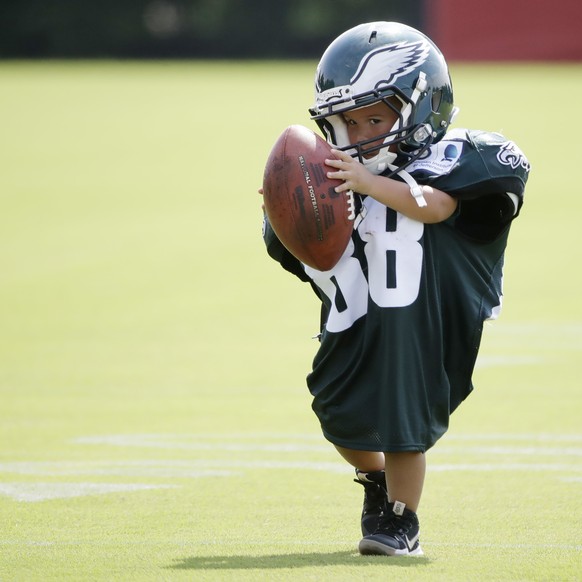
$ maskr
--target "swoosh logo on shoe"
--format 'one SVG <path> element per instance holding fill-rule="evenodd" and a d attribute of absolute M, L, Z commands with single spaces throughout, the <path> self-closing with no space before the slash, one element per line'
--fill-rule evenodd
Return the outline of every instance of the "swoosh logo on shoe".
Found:
<path fill-rule="evenodd" d="M 419 539 L 419 531 L 411 540 L 406 534 L 404 537 L 406 541 L 408 548 L 409 551 L 411 551 Z"/>

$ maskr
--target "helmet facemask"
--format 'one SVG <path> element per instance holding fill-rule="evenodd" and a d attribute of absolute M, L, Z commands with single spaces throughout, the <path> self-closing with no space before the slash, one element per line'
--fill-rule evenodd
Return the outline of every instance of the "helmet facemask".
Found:
<path fill-rule="evenodd" d="M 426 88 L 426 77 L 422 71 L 410 98 L 395 86 L 387 86 L 354 96 L 348 99 L 339 100 L 309 109 L 312 116 L 329 142 L 339 150 L 344 151 L 355 158 L 374 174 L 381 174 L 390 168 L 392 175 L 403 169 L 417 159 L 434 143 L 436 135 L 427 124 L 415 124 L 414 122 L 418 99 Z M 384 103 L 398 117 L 389 132 L 355 143 L 350 143 L 346 124 L 343 114 L 355 109 L 364 108 L 380 102 Z M 399 163 L 395 165 L 397 158 Z"/>

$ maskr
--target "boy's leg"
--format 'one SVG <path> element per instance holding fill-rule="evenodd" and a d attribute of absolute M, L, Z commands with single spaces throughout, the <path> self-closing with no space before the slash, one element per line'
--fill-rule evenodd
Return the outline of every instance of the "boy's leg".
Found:
<path fill-rule="evenodd" d="M 372 534 L 364 536 L 359 545 L 360 553 L 392 556 L 397 555 L 422 555 L 422 550 L 420 544 L 420 528 L 416 512 L 419 505 L 423 487 L 426 468 L 425 454 L 417 452 L 403 452 L 401 453 L 386 453 L 386 474 L 389 502 L 386 509 L 379 518 L 377 530 Z"/>
<path fill-rule="evenodd" d="M 335 447 L 342 457 L 350 464 L 354 467 L 364 472 L 381 471 L 385 469 L 385 456 L 383 452 L 365 451 L 348 449 L 335 445 Z"/>
<path fill-rule="evenodd" d="M 385 463 L 384 454 L 379 452 L 359 451 L 336 447 L 341 456 L 356 468 L 356 477 L 354 481 L 364 487 L 364 497 L 361 518 L 361 529 L 363 537 L 369 535 L 376 531 L 380 517 L 387 507 L 388 499 L 384 467 Z"/>
<path fill-rule="evenodd" d="M 412 512 L 417 512 L 422 493 L 426 469 L 426 461 L 424 453 L 416 452 L 401 452 L 397 453 L 385 453 L 385 466 L 389 501 L 398 501 L 403 502 Z"/>
<path fill-rule="evenodd" d="M 354 450 L 336 446 L 339 453 L 347 462 L 362 472 L 371 472 L 385 469 L 389 500 L 393 501 L 398 500 L 405 504 L 411 511 L 417 511 L 422 493 L 426 469 L 426 461 L 424 453 L 414 452 L 383 453 L 379 452 Z"/>

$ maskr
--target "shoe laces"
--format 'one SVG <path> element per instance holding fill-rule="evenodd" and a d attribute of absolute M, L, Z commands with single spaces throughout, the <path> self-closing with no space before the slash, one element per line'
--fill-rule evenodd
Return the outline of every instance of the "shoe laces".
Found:
<path fill-rule="evenodd" d="M 403 515 L 398 515 L 393 512 L 393 504 L 388 504 L 387 509 L 380 515 L 377 532 L 382 533 L 388 533 L 391 535 L 404 535 L 417 525 L 417 517 L 415 513 L 410 510 L 405 509 Z"/>

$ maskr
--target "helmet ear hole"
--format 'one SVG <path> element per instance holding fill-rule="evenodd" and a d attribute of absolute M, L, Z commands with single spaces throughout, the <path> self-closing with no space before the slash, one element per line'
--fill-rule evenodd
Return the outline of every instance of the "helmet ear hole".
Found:
<path fill-rule="evenodd" d="M 431 100 L 431 104 L 432 110 L 434 113 L 438 113 L 441 103 L 443 94 L 442 90 L 438 90 L 433 92 Z"/>

